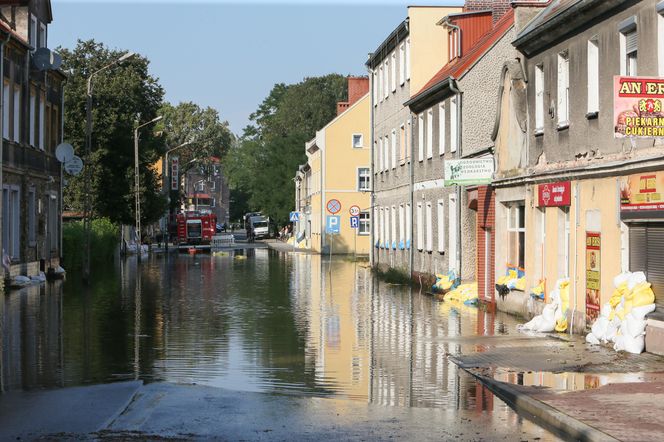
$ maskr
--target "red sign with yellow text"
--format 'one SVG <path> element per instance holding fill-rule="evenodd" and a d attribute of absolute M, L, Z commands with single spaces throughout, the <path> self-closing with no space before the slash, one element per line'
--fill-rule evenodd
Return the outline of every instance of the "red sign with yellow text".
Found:
<path fill-rule="evenodd" d="M 621 207 L 621 211 L 625 212 L 642 211 L 664 211 L 664 172 L 645 172 L 643 173 L 622 177 L 620 189 Z"/>
<path fill-rule="evenodd" d="M 664 136 L 664 78 L 630 77 L 614 76 L 614 136 L 618 138 L 627 137 L 656 138 Z"/>
<path fill-rule="evenodd" d="M 570 206 L 571 202 L 571 185 L 569 181 L 564 182 L 559 182 L 543 184 L 538 184 L 538 207 L 551 207 Z"/>

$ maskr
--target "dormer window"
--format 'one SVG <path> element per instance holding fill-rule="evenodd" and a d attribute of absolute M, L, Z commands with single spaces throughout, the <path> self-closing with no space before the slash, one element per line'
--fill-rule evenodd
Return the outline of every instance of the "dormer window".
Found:
<path fill-rule="evenodd" d="M 34 49 L 38 48 L 37 47 L 37 39 L 38 33 L 37 18 L 33 15 L 31 13 L 30 18 L 29 40 L 30 46 Z"/>
<path fill-rule="evenodd" d="M 448 32 L 449 40 L 449 62 L 461 56 L 460 51 L 459 29 L 453 29 Z"/>

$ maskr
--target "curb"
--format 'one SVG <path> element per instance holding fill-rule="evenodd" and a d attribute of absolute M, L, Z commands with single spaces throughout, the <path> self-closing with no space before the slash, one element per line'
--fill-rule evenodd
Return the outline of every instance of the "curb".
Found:
<path fill-rule="evenodd" d="M 511 406 L 518 412 L 522 412 L 530 414 L 536 421 L 569 437 L 574 440 L 592 442 L 619 441 L 611 436 L 550 406 L 543 402 L 533 398 L 508 384 L 474 373 L 471 370 L 463 369 L 477 379 L 497 396 Z"/>
<path fill-rule="evenodd" d="M 134 388 L 133 393 L 128 397 L 124 404 L 119 407 L 117 411 L 110 416 L 97 430 L 98 433 L 110 427 L 116 419 L 122 415 L 127 409 L 135 399 L 140 390 L 144 386 L 144 382 L 141 380 L 136 381 L 128 381 L 128 386 L 133 384 Z"/>

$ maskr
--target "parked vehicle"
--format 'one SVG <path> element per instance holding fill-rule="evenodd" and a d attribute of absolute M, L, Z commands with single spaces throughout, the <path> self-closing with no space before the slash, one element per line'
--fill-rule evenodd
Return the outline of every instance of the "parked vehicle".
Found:
<path fill-rule="evenodd" d="M 269 218 L 261 215 L 262 216 L 252 216 L 250 219 L 250 226 L 252 235 L 252 239 L 263 239 L 269 237 Z"/>
<path fill-rule="evenodd" d="M 178 244 L 186 245 L 209 244 L 216 232 L 216 215 L 212 213 L 203 213 L 196 211 L 188 211 L 177 215 L 177 238 Z"/>

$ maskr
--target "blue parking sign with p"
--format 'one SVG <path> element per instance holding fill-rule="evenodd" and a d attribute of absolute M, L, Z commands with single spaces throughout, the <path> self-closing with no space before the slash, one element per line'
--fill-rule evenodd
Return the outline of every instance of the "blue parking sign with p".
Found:
<path fill-rule="evenodd" d="M 357 216 L 351 216 L 350 219 L 350 227 L 354 229 L 360 228 L 359 227 L 359 217 Z"/>
<path fill-rule="evenodd" d="M 331 234 L 339 234 L 340 232 L 340 216 L 332 216 L 328 215 L 327 217 L 326 228 L 326 233 Z"/>

